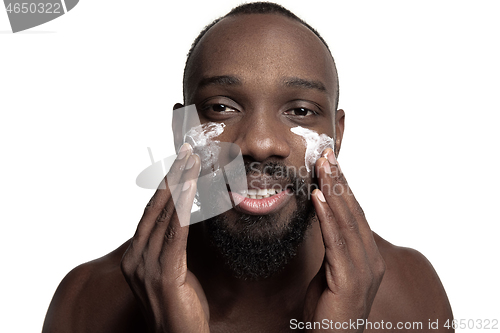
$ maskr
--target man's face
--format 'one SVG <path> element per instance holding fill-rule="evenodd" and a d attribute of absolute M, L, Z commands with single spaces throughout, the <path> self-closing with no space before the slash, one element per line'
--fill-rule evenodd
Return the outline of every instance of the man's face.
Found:
<path fill-rule="evenodd" d="M 201 123 L 212 122 L 224 122 L 224 131 L 216 140 L 238 144 L 247 167 L 248 186 L 250 190 L 274 189 L 284 191 L 262 200 L 267 204 L 260 204 L 256 201 L 247 205 L 243 204 L 207 222 L 206 227 L 218 248 L 228 257 L 228 263 L 239 276 L 255 278 L 271 276 L 292 257 L 303 238 L 313 215 L 313 209 L 308 195 L 310 186 L 314 181 L 312 174 L 306 172 L 304 157 L 306 148 L 302 138 L 291 132 L 291 128 L 299 126 L 333 137 L 335 120 L 336 72 L 329 52 L 316 35 L 300 23 L 279 15 L 267 14 L 254 14 L 225 18 L 210 29 L 194 50 L 186 76 L 186 104 L 196 104 Z M 270 267 L 268 262 L 275 262 L 275 267 Z M 265 253 L 261 261 L 257 255 Z M 245 266 L 260 266 L 251 268 Z"/>

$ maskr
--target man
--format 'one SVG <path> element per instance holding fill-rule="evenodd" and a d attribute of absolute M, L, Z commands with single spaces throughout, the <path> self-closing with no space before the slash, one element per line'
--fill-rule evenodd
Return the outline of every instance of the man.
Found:
<path fill-rule="evenodd" d="M 446 331 L 444 323 L 453 316 L 444 290 L 431 264 L 417 251 L 392 245 L 370 230 L 362 210 L 349 188 L 336 159 L 340 150 L 344 128 L 344 111 L 338 109 L 338 79 L 334 62 L 326 44 L 312 28 L 282 7 L 268 3 L 253 3 L 238 7 L 203 31 L 194 43 L 186 64 L 184 82 L 184 105 L 196 104 L 201 123 L 224 123 L 224 130 L 216 140 L 238 144 L 244 159 L 249 190 L 283 189 L 267 198 L 246 199 L 229 211 L 189 227 L 180 227 L 179 217 L 189 213 L 197 188 L 201 161 L 188 144 L 184 144 L 181 129 L 174 128 L 175 146 L 180 148 L 178 157 L 169 172 L 169 184 L 182 184 L 158 190 L 147 206 L 133 238 L 108 255 L 78 267 L 67 275 L 55 293 L 44 324 L 44 332 L 253 332 L 283 332 L 307 329 L 329 332 L 424 331 Z M 307 174 L 289 171 L 303 169 L 307 164 L 304 157 L 306 150 L 303 139 L 291 130 L 299 126 L 334 138 L 334 147 L 325 149 Z M 302 190 L 318 187 L 312 192 Z M 175 110 L 184 106 L 176 103 Z"/>

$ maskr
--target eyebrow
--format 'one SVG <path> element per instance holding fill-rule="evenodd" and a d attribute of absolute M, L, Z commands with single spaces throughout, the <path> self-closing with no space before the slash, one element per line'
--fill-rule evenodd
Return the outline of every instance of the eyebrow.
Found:
<path fill-rule="evenodd" d="M 290 78 L 286 78 L 284 81 L 284 85 L 288 87 L 295 87 L 300 88 L 313 89 L 318 90 L 322 92 L 326 92 L 326 88 L 324 84 L 320 81 L 312 80 L 308 80 L 296 77 L 292 77 Z"/>
<path fill-rule="evenodd" d="M 213 85 L 230 86 L 239 85 L 237 86 L 242 85 L 242 83 L 241 79 L 235 76 L 229 75 L 221 75 L 223 76 L 218 76 L 206 77 L 201 79 L 198 85 L 198 88 L 202 88 L 206 86 Z"/>
<path fill-rule="evenodd" d="M 231 86 L 242 86 L 242 81 L 239 77 L 232 75 L 222 75 L 220 76 L 205 77 L 201 79 L 198 85 L 198 88 L 203 88 L 210 85 Z M 322 92 L 326 92 L 326 88 L 324 84 L 320 81 L 314 80 L 308 80 L 297 77 L 290 77 L 282 80 L 283 84 L 287 87 L 292 87 L 310 89 L 314 89 Z"/>

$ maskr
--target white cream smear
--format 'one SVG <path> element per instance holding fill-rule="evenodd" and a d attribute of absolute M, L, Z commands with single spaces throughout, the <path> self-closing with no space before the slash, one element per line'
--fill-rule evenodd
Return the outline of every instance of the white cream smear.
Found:
<path fill-rule="evenodd" d="M 225 123 L 219 123 L 209 122 L 192 128 L 184 135 L 184 141 L 190 144 L 193 148 L 193 152 L 199 156 L 201 161 L 201 169 L 212 169 L 212 166 L 217 165 L 219 155 L 221 148 L 218 140 L 212 140 L 224 131 Z"/>
<path fill-rule="evenodd" d="M 325 134 L 320 135 L 316 132 L 312 130 L 298 126 L 290 129 L 293 133 L 302 137 L 305 142 L 306 146 L 306 150 L 304 158 L 307 172 L 310 172 L 313 167 L 315 163 L 321 156 L 323 150 L 329 147 L 333 149 L 334 145 L 334 140 L 330 137 Z"/>

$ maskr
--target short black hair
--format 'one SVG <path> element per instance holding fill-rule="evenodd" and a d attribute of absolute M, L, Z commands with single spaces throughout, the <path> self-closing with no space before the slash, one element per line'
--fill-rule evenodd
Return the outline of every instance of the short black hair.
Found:
<path fill-rule="evenodd" d="M 234 8 L 227 14 L 218 18 L 204 28 L 196 38 L 192 44 L 187 56 L 183 74 L 183 88 L 184 102 L 186 102 L 185 88 L 186 80 L 186 73 L 190 59 L 195 48 L 206 33 L 210 29 L 221 20 L 227 17 L 249 14 L 276 14 L 284 16 L 296 21 L 304 25 L 318 37 L 326 47 L 330 54 L 334 63 L 335 72 L 336 70 L 334 60 L 329 47 L 326 42 L 316 30 L 289 10 L 278 4 L 270 2 L 254 2 L 250 3 L 245 3 Z M 335 111 L 337 109 L 339 97 L 339 86 L 338 75 L 337 73 L 336 85 L 337 91 Z"/>

